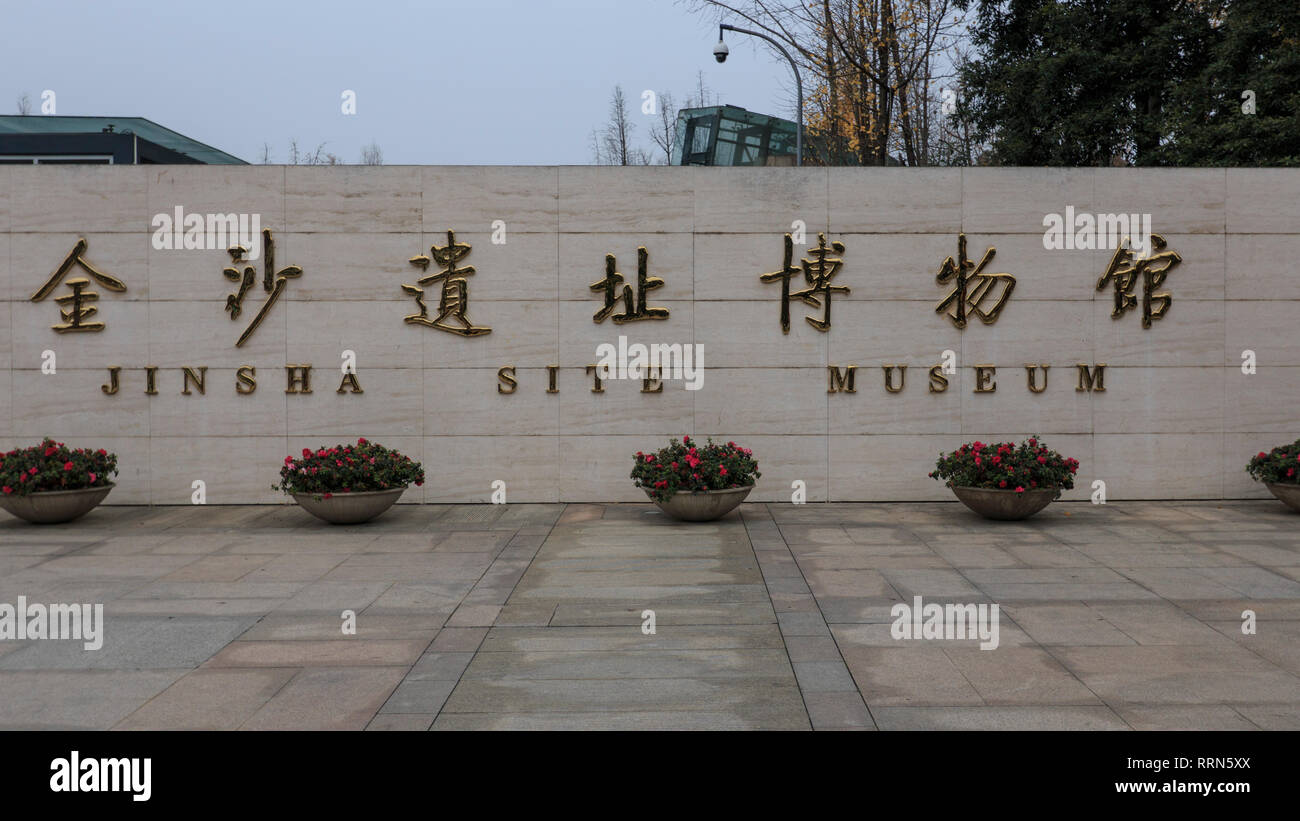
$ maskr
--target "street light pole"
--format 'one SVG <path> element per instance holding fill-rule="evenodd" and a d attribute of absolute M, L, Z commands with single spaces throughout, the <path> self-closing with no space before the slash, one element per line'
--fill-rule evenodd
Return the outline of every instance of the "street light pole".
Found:
<path fill-rule="evenodd" d="M 803 125 L 804 121 L 803 108 L 803 98 L 801 77 L 796 64 L 784 47 L 776 40 L 763 33 L 736 27 L 722 22 L 719 26 L 719 43 L 723 41 L 723 31 L 732 31 L 758 37 L 770 43 L 782 53 L 790 64 L 796 80 L 798 109 L 798 119 L 796 135 L 796 166 L 802 166 L 803 144 Z"/>

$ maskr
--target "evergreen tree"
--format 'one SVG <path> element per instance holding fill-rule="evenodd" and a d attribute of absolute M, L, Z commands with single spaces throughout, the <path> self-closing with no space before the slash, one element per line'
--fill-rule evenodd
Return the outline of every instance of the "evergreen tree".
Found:
<path fill-rule="evenodd" d="M 1272 0 L 963 0 L 962 7 L 979 4 L 970 33 L 976 53 L 962 70 L 963 90 L 959 113 L 974 124 L 977 138 L 992 146 L 984 162 L 1007 165 L 1296 165 L 1300 156 L 1300 2 Z M 1256 114 L 1242 112 L 1244 91 L 1255 92 Z"/>

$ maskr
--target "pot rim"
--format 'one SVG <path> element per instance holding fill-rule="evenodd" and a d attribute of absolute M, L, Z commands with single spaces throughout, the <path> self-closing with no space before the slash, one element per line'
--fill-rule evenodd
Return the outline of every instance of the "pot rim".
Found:
<path fill-rule="evenodd" d="M 1062 488 L 1058 486 L 1030 488 L 1018 492 L 1011 488 L 984 488 L 971 486 L 955 485 L 949 485 L 950 489 L 954 490 L 977 491 L 999 493 L 1007 493 L 1017 495 L 1023 495 L 1047 492 L 1062 492 Z"/>
<path fill-rule="evenodd" d="M 108 490 L 116 486 L 114 482 L 109 482 L 103 485 L 68 490 L 46 491 L 36 491 L 23 495 L 12 495 L 0 497 L 6 499 L 23 499 L 38 496 L 46 497 L 84 493 L 95 491 Z"/>
<path fill-rule="evenodd" d="M 375 496 L 397 492 L 404 492 L 409 489 L 409 485 L 400 487 L 371 491 L 350 492 L 336 491 L 302 492 L 289 492 L 290 495 L 296 498 L 300 496 L 304 496 L 313 498 L 320 497 L 321 500 L 325 500 L 325 494 L 329 493 L 331 501 L 334 498 L 352 498 L 370 496 Z"/>
<path fill-rule="evenodd" d="M 679 490 L 674 493 L 674 496 L 681 495 L 701 495 L 731 493 L 743 491 L 751 491 L 756 485 L 747 485 L 734 488 L 713 489 L 701 490 Z M 641 489 L 649 491 L 651 489 L 643 488 Z"/>

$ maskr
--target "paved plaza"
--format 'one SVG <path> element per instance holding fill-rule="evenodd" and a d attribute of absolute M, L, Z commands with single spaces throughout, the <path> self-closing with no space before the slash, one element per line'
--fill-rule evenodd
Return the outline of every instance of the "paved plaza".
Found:
<path fill-rule="evenodd" d="M 1058 502 L 1026 523 L 985 522 L 956 504 L 748 504 L 718 523 L 673 523 L 649 505 L 405 505 L 364 526 L 330 528 L 293 506 L 193 507 L 103 507 L 71 525 L 40 527 L 0 520 L 0 602 L 104 603 L 103 649 L 85 652 L 80 641 L 0 641 L 0 729 L 1300 729 L 1300 518 L 1274 501 L 1086 504 Z M 890 607 L 916 596 L 927 602 L 996 603 L 1001 606 L 1000 645 L 983 651 L 975 640 L 895 640 Z M 1242 634 L 1244 610 L 1256 613 L 1255 635 Z M 343 633 L 346 610 L 356 613 L 355 636 Z M 654 633 L 645 634 L 646 610 L 654 610 Z"/>

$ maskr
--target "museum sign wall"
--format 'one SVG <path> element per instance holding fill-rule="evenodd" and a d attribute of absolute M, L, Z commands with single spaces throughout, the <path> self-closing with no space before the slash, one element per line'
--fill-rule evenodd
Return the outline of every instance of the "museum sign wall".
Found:
<path fill-rule="evenodd" d="M 1250 455 L 1300 435 L 1300 205 L 1300 171 L 1244 169 L 762 169 L 544 167 L 0 167 L 0 446 L 6 449 L 50 438 L 116 452 L 121 473 L 110 504 L 189 504 L 199 481 L 209 504 L 281 502 L 273 487 L 284 455 L 364 436 L 421 459 L 428 476 L 403 502 L 486 502 L 502 488 L 510 502 L 646 501 L 628 479 L 633 451 L 656 448 L 670 435 L 743 441 L 761 461 L 763 475 L 751 499 L 787 501 L 802 486 L 808 500 L 944 500 L 951 494 L 926 476 L 937 454 L 975 439 L 1003 441 L 1037 434 L 1082 462 L 1071 498 L 1088 499 L 1100 479 L 1110 499 L 1264 497 L 1242 468 Z"/>

